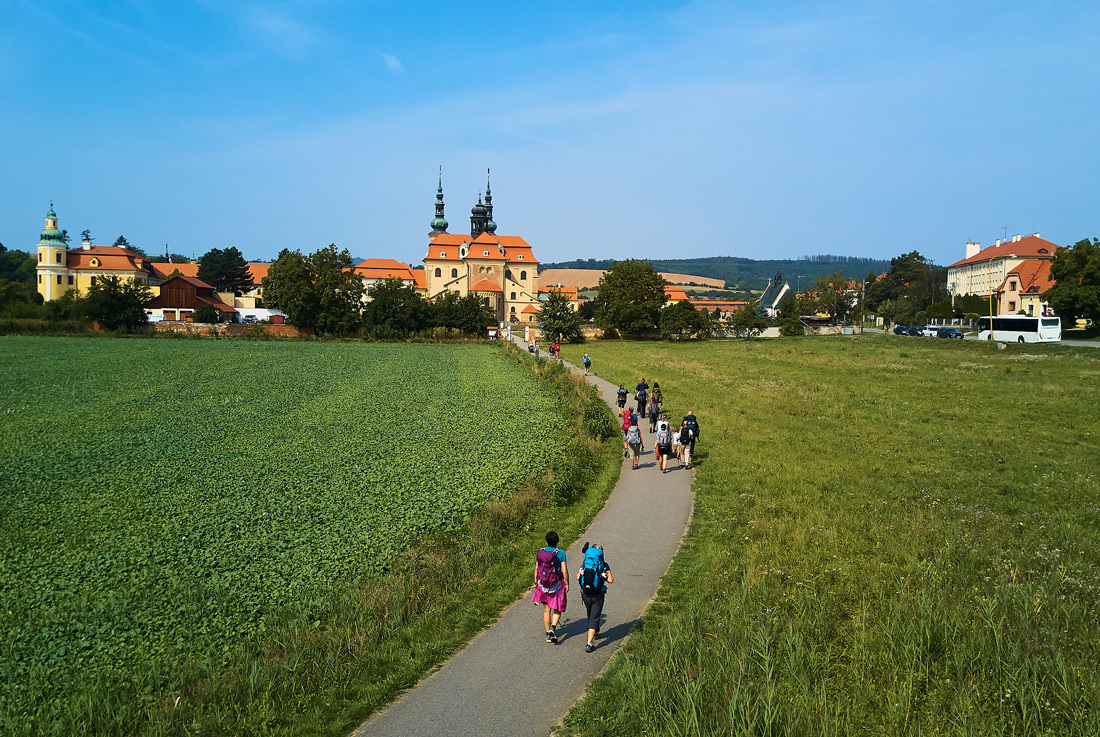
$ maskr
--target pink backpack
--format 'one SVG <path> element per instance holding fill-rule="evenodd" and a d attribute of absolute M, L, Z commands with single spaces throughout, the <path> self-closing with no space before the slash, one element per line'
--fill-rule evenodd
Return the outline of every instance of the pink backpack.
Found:
<path fill-rule="evenodd" d="M 548 550 L 544 549 L 539 550 L 536 556 L 537 564 L 537 583 L 543 592 L 549 594 L 556 592 L 563 582 L 560 562 L 557 556 L 558 549 Z"/>

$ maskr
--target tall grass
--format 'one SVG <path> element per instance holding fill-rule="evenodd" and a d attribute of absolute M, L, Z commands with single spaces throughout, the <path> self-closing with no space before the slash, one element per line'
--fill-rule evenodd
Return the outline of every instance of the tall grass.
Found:
<path fill-rule="evenodd" d="M 1100 644 L 1095 635 L 1100 607 L 1100 460 L 1096 452 L 1100 353 L 1048 347 L 1004 350 L 983 344 L 865 336 L 706 344 L 587 344 L 596 371 L 616 384 L 659 380 L 672 417 L 690 408 L 700 417 L 695 513 L 688 536 L 640 630 L 566 720 L 562 733 L 590 735 L 824 735 L 833 734 L 1100 735 L 1100 681 L 1094 677 Z M 566 359 L 580 357 L 577 349 L 565 348 Z"/>

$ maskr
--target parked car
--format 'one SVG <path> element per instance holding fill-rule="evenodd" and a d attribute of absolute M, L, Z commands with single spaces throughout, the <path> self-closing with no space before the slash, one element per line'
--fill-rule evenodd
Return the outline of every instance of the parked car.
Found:
<path fill-rule="evenodd" d="M 902 325 L 895 325 L 893 329 L 894 334 L 899 335 L 909 335 L 909 327 Z"/>
<path fill-rule="evenodd" d="M 950 327 L 945 327 L 937 329 L 936 337 L 942 338 L 963 339 L 963 333 L 956 328 Z"/>
<path fill-rule="evenodd" d="M 908 329 L 907 335 L 912 336 L 923 336 L 923 331 L 921 327 L 917 326 L 913 326 Z"/>
<path fill-rule="evenodd" d="M 939 326 L 933 325 L 927 325 L 922 327 L 922 335 L 926 337 L 937 337 L 937 333 L 939 329 Z"/>

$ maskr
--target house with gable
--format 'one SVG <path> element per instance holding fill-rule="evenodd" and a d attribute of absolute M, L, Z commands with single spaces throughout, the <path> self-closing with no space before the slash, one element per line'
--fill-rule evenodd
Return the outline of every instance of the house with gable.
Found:
<path fill-rule="evenodd" d="M 1016 314 L 1021 312 L 1030 316 L 1038 316 L 1052 314 L 1048 304 L 1042 298 L 1042 294 L 1053 286 L 1054 282 L 1050 276 L 1050 261 L 1045 259 L 1027 259 L 1010 271 L 1005 279 L 995 291 L 998 307 L 998 314 Z"/>

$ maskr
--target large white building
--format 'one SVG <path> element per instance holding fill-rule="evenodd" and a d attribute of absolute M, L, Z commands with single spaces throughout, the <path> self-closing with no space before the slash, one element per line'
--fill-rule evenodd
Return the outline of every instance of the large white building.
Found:
<path fill-rule="evenodd" d="M 976 295 L 989 296 L 996 293 L 1012 272 L 1027 260 L 1050 260 L 1058 245 L 1045 240 L 1036 233 L 1028 236 L 1016 235 L 1005 241 L 998 240 L 994 245 L 984 248 L 977 242 L 967 242 L 965 258 L 947 266 L 947 290 L 954 296 Z"/>

